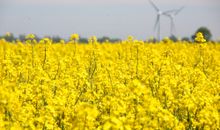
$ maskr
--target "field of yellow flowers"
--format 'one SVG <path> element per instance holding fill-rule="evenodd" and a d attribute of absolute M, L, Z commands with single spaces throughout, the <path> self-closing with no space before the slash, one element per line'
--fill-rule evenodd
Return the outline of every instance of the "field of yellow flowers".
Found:
<path fill-rule="evenodd" d="M 206 129 L 215 130 L 220 129 L 220 44 L 214 43 L 208 43 L 198 35 L 196 41 L 202 43 L 189 43 L 181 41 L 174 43 L 168 39 L 156 44 L 135 40 L 131 37 L 119 43 L 113 43 L 106 42 L 101 44 L 96 41 L 96 37 L 91 37 L 89 44 L 81 44 L 77 43 L 78 35 L 72 35 L 70 42 L 66 43 L 63 41 L 55 44 L 48 38 L 43 39 L 39 42 L 35 41 L 34 36 L 29 35 L 24 43 L 19 41 L 12 43 L 0 39 L 0 129 L 15 130 L 23 129 L 64 130 L 137 130 L 141 129 L 152 130 L 160 129 L 171 130 L 191 130 L 195 129 L 199 130 Z"/>

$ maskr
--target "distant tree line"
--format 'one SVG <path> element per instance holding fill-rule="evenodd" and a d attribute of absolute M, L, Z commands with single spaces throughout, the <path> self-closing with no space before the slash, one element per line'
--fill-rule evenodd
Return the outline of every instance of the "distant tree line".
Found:
<path fill-rule="evenodd" d="M 206 40 L 207 41 L 211 41 L 212 35 L 210 30 L 206 27 L 201 27 L 199 28 L 198 28 L 192 36 L 188 37 L 183 37 L 180 39 L 179 39 L 174 35 L 172 35 L 168 38 L 171 40 L 175 42 L 179 40 L 189 42 L 194 42 L 195 37 L 198 32 L 201 32 L 204 36 Z M 155 38 L 147 40 L 150 42 L 157 42 L 157 39 Z M 218 42 L 220 42 L 219 40 Z"/>
<path fill-rule="evenodd" d="M 12 42 L 18 40 L 22 42 L 23 42 L 27 39 L 25 39 L 26 35 L 22 34 L 17 37 L 14 36 L 13 33 L 9 33 L 11 34 L 6 34 L 2 36 L 0 36 L 0 39 L 4 38 L 7 41 Z M 100 42 L 101 43 L 106 42 L 110 42 L 112 43 L 121 41 L 121 39 L 117 38 L 112 38 L 105 36 L 102 37 L 97 39 L 99 43 Z M 67 40 L 63 38 L 62 38 L 59 36 L 44 36 L 51 39 L 53 39 L 51 40 L 55 43 L 61 42 L 59 41 L 64 40 L 67 42 L 69 41 L 69 39 Z M 80 37 L 78 42 L 81 43 L 88 43 L 88 38 L 82 37 Z M 41 37 L 40 37 L 36 35 L 35 34 L 35 38 L 37 41 L 41 41 L 39 40 L 43 38 Z"/>
<path fill-rule="evenodd" d="M 206 41 L 210 41 L 212 37 L 211 31 L 206 27 L 201 27 L 197 29 L 194 34 L 190 37 L 184 37 L 180 39 L 179 39 L 175 36 L 173 35 L 169 37 L 169 39 L 175 42 L 176 41 L 180 40 L 190 42 L 194 42 L 195 36 L 195 34 L 199 32 L 203 33 L 204 37 L 205 37 Z M 23 42 L 25 41 L 25 37 L 27 37 L 23 34 L 22 34 L 17 37 L 15 37 L 11 32 L 10 34 L 6 34 L 2 36 L 0 36 L 0 39 L 3 38 L 8 41 L 11 42 L 18 40 L 22 41 Z M 105 42 L 109 42 L 113 43 L 121 41 L 121 39 L 117 38 L 111 38 L 107 36 L 102 36 L 104 37 L 98 38 L 98 42 L 102 43 Z M 59 36 L 44 36 L 51 39 L 52 39 L 54 43 L 57 43 L 61 41 L 61 40 L 65 40 L 66 42 L 70 41 L 64 39 Z M 80 37 L 78 42 L 81 43 L 88 43 L 88 38 L 82 37 Z M 157 42 L 157 39 L 155 38 L 153 38 L 146 41 L 150 42 Z M 41 38 L 42 37 L 38 37 L 37 35 L 34 36 L 37 38 L 35 38 L 38 42 Z"/>

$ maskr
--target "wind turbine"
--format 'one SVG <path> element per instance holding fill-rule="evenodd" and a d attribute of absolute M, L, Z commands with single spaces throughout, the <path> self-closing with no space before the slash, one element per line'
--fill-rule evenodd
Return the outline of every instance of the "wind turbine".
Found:
<path fill-rule="evenodd" d="M 184 7 L 179 8 L 181 9 L 173 10 L 166 11 L 162 14 L 164 15 L 168 17 L 169 17 L 170 21 L 170 31 L 171 37 L 173 34 L 174 36 L 176 32 L 174 20 L 175 17 Z"/>
<path fill-rule="evenodd" d="M 160 19 L 161 15 L 164 15 L 164 12 L 161 11 L 152 1 L 153 0 L 149 0 L 150 3 L 157 12 L 156 22 L 155 23 L 154 28 L 154 32 L 157 28 L 157 37 L 160 42 Z"/>

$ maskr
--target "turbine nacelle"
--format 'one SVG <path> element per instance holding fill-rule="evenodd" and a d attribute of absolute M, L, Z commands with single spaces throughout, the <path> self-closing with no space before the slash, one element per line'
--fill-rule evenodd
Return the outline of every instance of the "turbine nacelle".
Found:
<path fill-rule="evenodd" d="M 159 15 L 163 15 L 163 12 L 162 11 L 158 11 L 157 15 L 158 14 Z"/>

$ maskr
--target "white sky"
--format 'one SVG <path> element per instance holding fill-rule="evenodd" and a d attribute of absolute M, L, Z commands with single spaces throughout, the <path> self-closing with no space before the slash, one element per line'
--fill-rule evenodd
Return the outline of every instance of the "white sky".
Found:
<path fill-rule="evenodd" d="M 2 35 L 6 32 L 11 32 L 15 34 L 15 36 L 22 34 L 34 33 L 40 36 L 49 35 L 57 35 L 66 38 L 72 33 L 78 33 L 84 37 L 88 37 L 92 35 L 97 35 L 98 37 L 105 36 L 120 38 L 124 38 L 128 35 L 133 35 L 139 39 L 145 39 L 155 35 L 153 28 L 156 17 L 156 13 L 152 6 L 149 4 L 148 0 L 0 0 L 0 35 Z M 199 27 L 204 26 L 208 27 L 211 31 L 213 35 L 213 39 L 218 39 L 220 36 L 220 0 L 153 0 L 156 5 L 162 10 L 178 9 L 182 6 L 186 6 L 175 18 L 175 20 L 177 35 L 181 37 L 187 36 L 191 36 Z M 168 17 L 161 17 L 161 36 L 169 36 L 169 32 L 170 26 Z"/>

